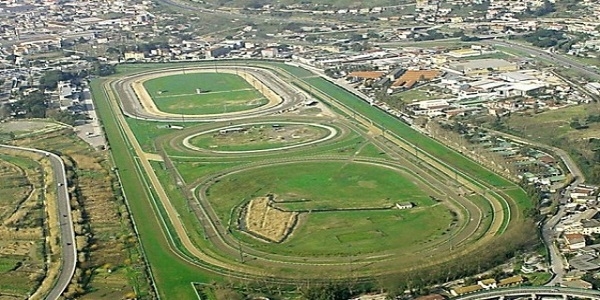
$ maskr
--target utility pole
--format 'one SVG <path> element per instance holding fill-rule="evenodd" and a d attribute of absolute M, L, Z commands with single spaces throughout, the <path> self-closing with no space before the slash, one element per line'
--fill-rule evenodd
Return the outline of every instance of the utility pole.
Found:
<path fill-rule="evenodd" d="M 243 252 L 241 244 L 241 241 L 238 240 L 238 245 L 240 257 L 240 261 L 243 263 L 244 263 L 244 259 Z"/>

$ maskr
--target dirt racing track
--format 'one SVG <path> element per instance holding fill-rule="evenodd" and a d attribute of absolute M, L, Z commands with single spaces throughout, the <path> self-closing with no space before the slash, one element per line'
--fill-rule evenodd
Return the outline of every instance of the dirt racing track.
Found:
<path fill-rule="evenodd" d="M 226 121 L 250 118 L 272 114 L 280 112 L 302 102 L 305 98 L 305 94 L 298 89 L 290 89 L 285 82 L 268 70 L 245 66 L 235 66 L 235 68 L 220 68 L 216 71 L 214 67 L 179 68 L 163 69 L 141 73 L 119 79 L 111 82 L 111 89 L 115 90 L 124 99 L 120 103 L 123 113 L 130 117 L 165 122 L 193 122 Z M 185 115 L 168 113 L 160 111 L 156 106 L 148 93 L 143 86 L 144 82 L 155 78 L 178 74 L 203 73 L 215 73 L 237 74 L 259 91 L 269 100 L 268 104 L 255 109 L 238 112 L 204 115 Z"/>
<path fill-rule="evenodd" d="M 450 165 L 392 133 L 385 134 L 369 120 L 320 90 L 310 87 L 301 79 L 276 66 L 251 63 L 231 65 L 221 61 L 217 72 L 239 75 L 264 94 L 269 103 L 259 108 L 232 113 L 207 115 L 187 115 L 171 114 L 159 111 L 142 84 L 146 80 L 162 76 L 195 72 L 215 72 L 216 66 L 173 68 L 147 71 L 105 82 L 104 88 L 121 129 L 120 133 L 130 146 L 145 185 L 154 196 L 151 200 L 166 239 L 170 241 L 170 249 L 188 263 L 202 269 L 236 278 L 256 279 L 260 278 L 274 282 L 293 283 L 312 278 L 366 278 L 373 275 L 392 273 L 403 268 L 409 269 L 433 265 L 454 259 L 482 247 L 506 230 L 511 220 L 521 216 L 514 202 L 505 192 L 457 170 Z M 268 166 L 309 163 L 310 162 L 340 162 L 375 166 L 392 170 L 407 178 L 422 190 L 439 201 L 440 205 L 457 217 L 445 234 L 423 243 L 412 253 L 398 253 L 395 249 L 344 256 L 295 255 L 270 251 L 241 240 L 238 233 L 232 234 L 232 224 L 225 222 L 217 215 L 206 192 L 217 182 L 240 172 L 250 172 Z M 194 137 L 219 132 L 220 130 L 258 124 L 303 124 L 320 128 L 328 132 L 324 137 L 290 146 L 284 146 L 258 150 L 226 151 L 208 149 L 192 145 L 190 141 Z M 156 149 L 166 166 L 181 185 L 188 202 L 187 208 L 174 204 L 151 164 L 155 153 L 145 153 L 126 121 L 126 117 L 163 122 L 207 122 L 202 125 L 157 138 Z M 173 164 L 174 157 L 195 160 L 200 153 L 208 161 L 242 159 L 243 163 L 186 182 Z M 309 89 L 312 95 L 326 102 L 340 116 L 333 120 L 311 117 L 286 116 L 285 111 L 306 101 Z M 353 154 L 336 154 L 330 150 L 347 143 L 351 136 L 357 136 L 380 148 L 389 158 L 364 157 Z M 186 210 L 195 214 L 199 228 L 190 227 L 180 216 Z M 211 247 L 200 247 L 196 239 L 198 234 L 210 243 Z M 315 151 L 314 155 L 293 155 L 304 151 Z M 329 151 L 317 152 L 320 146 Z M 480 202 L 473 201 L 475 196 L 481 198 Z"/>

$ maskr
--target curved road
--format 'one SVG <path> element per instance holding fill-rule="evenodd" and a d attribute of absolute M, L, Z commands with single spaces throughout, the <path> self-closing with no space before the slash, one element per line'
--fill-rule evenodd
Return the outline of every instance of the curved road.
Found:
<path fill-rule="evenodd" d="M 555 53 L 551 53 L 535 47 L 512 42 L 508 41 L 498 40 L 483 40 L 482 43 L 493 44 L 512 48 L 534 55 L 544 58 L 549 58 L 554 60 L 554 64 L 560 65 L 571 68 L 595 80 L 600 80 L 600 73 L 593 69 L 581 63 L 559 54 Z"/>
<path fill-rule="evenodd" d="M 549 251 L 553 277 L 546 285 L 549 286 L 554 286 L 562 281 L 565 271 L 563 259 L 558 248 L 554 242 L 555 232 L 554 228 L 560 220 L 560 218 L 564 216 L 565 212 L 564 208 L 561 208 L 557 214 L 550 218 L 543 224 L 542 231 L 542 237 Z M 543 149 L 547 149 L 558 155 L 574 178 L 572 185 L 573 186 L 583 183 L 585 179 L 584 175 L 577 165 L 565 151 L 561 149 L 536 142 L 534 142 L 506 133 L 490 129 L 485 130 L 520 143 Z"/>
<path fill-rule="evenodd" d="M 596 290 L 579 289 L 558 287 L 516 287 L 512 288 L 505 288 L 497 289 L 460 296 L 451 299 L 460 300 L 480 300 L 503 299 L 502 297 L 513 296 L 529 297 L 533 294 L 540 296 L 559 296 L 563 297 L 565 296 L 578 297 L 586 299 L 600 299 L 600 291 Z"/>
<path fill-rule="evenodd" d="M 7 145 L 0 145 L 2 147 L 15 150 L 32 152 L 46 156 L 50 160 L 54 173 L 54 182 L 57 183 L 57 204 L 60 233 L 60 241 L 62 249 L 62 264 L 59 276 L 52 289 L 45 298 L 51 300 L 58 299 L 65 290 L 70 282 L 74 274 L 77 258 L 77 254 L 71 208 L 68 194 L 68 190 L 65 166 L 61 158 L 57 155 L 47 151 L 36 149 L 19 147 Z"/>

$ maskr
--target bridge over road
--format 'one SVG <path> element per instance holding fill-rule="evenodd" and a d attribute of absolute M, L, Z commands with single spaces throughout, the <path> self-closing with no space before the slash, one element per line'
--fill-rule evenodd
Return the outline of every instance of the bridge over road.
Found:
<path fill-rule="evenodd" d="M 581 289 L 557 287 L 514 287 L 510 288 L 505 288 L 489 290 L 456 297 L 451 299 L 460 300 L 482 300 L 505 299 L 513 299 L 517 297 L 531 297 L 531 299 L 540 299 L 537 297 L 548 296 L 557 296 L 565 298 L 563 299 L 568 299 L 568 297 L 576 297 L 579 299 L 585 299 L 600 300 L 600 291 L 594 290 Z"/>

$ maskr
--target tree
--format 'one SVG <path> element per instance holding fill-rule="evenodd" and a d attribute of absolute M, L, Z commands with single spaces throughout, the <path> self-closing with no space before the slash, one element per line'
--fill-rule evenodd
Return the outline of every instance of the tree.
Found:
<path fill-rule="evenodd" d="M 69 80 L 73 78 L 73 75 L 69 73 L 64 73 L 63 71 L 59 70 L 53 70 L 45 73 L 44 74 L 40 79 L 40 87 L 44 88 L 48 90 L 54 90 L 58 86 L 58 82 L 60 81 Z"/>
<path fill-rule="evenodd" d="M 25 113 L 24 117 L 31 118 L 46 118 L 47 100 L 47 96 L 41 92 L 35 92 L 27 95 L 23 95 L 20 100 L 12 104 L 11 108 L 10 108 L 12 112 L 19 112 L 24 111 Z"/>
<path fill-rule="evenodd" d="M 302 292 L 303 298 L 307 300 L 344 300 L 348 299 L 352 296 L 349 291 L 348 287 L 344 286 L 340 284 L 336 284 L 330 283 L 331 284 L 319 285 L 310 287 L 306 289 Z"/>
<path fill-rule="evenodd" d="M 547 0 L 545 0 L 541 7 L 532 12 L 531 12 L 534 16 L 538 16 L 538 17 L 546 15 L 556 11 L 556 10 L 553 3 Z"/>
<path fill-rule="evenodd" d="M 116 67 L 113 65 L 107 64 L 103 64 L 97 61 L 92 64 L 91 74 L 99 76 L 108 76 L 116 73 Z"/>

